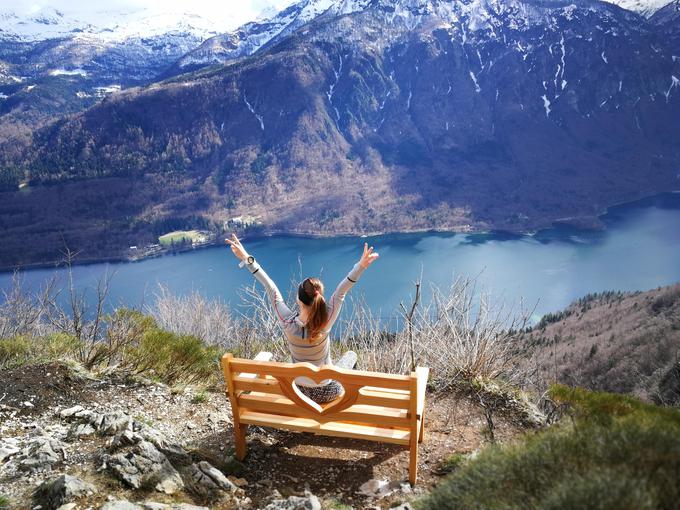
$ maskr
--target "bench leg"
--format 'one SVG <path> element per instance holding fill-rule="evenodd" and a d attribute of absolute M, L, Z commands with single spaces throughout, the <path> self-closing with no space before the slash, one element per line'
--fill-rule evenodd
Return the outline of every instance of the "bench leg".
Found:
<path fill-rule="evenodd" d="M 425 415 L 421 416 L 419 432 L 419 438 L 418 442 L 421 443 L 424 441 L 425 434 L 424 423 L 424 416 Z"/>
<path fill-rule="evenodd" d="M 410 485 L 415 486 L 417 478 L 417 472 L 418 468 L 417 464 L 418 458 L 418 443 L 417 438 L 413 437 L 410 443 L 410 453 L 409 476 Z"/>
<path fill-rule="evenodd" d="M 234 427 L 235 447 L 236 455 L 237 459 L 241 461 L 245 458 L 247 450 L 246 437 L 246 433 L 247 425 L 243 425 L 234 420 Z"/>

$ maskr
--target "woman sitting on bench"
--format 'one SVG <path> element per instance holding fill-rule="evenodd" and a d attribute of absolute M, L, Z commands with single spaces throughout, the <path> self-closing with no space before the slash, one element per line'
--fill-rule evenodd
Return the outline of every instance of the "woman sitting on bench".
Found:
<path fill-rule="evenodd" d="M 323 298 L 324 286 L 318 278 L 306 278 L 299 286 L 296 300 L 299 307 L 299 313 L 289 309 L 276 285 L 243 246 L 234 233 L 231 239 L 226 240 L 235 256 L 241 260 L 240 267 L 245 266 L 265 288 L 280 324 L 285 334 L 293 362 L 308 362 L 318 366 L 326 364 L 333 364 L 330 355 L 329 333 L 338 316 L 346 294 L 356 282 L 365 269 L 379 257 L 365 242 L 362 257 L 338 286 L 328 302 Z M 332 401 L 342 393 L 342 386 L 336 381 L 329 379 L 318 384 L 306 377 L 299 377 L 294 381 L 300 392 L 317 403 L 324 403 Z M 334 365 L 343 368 L 354 368 L 358 359 L 354 352 L 349 351 Z"/>

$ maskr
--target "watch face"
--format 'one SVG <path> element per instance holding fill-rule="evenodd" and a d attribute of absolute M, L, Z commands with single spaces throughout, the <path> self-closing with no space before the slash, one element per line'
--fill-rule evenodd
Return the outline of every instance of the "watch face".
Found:
<path fill-rule="evenodd" d="M 247 259 L 247 263 L 250 264 L 252 264 L 254 262 L 254 258 L 253 256 L 249 256 Z"/>

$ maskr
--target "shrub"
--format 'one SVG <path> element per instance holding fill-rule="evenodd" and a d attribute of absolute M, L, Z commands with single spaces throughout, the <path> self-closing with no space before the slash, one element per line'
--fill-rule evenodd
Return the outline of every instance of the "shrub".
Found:
<path fill-rule="evenodd" d="M 0 495 L 0 510 L 2 510 L 9 509 L 10 505 L 10 499 L 2 495 Z"/>
<path fill-rule="evenodd" d="M 552 390 L 553 398 L 571 406 L 573 420 L 535 434 L 527 435 L 515 444 L 487 448 L 477 458 L 467 462 L 445 480 L 428 496 L 415 505 L 420 509 L 559 509 L 568 508 L 591 509 L 628 509 L 677 508 L 680 488 L 676 482 L 680 477 L 680 412 L 643 403 L 631 397 L 558 387 Z"/>
<path fill-rule="evenodd" d="M 0 368 L 15 368 L 30 363 L 35 363 L 65 359 L 74 357 L 79 350 L 81 343 L 73 336 L 61 333 L 54 333 L 39 337 L 17 336 L 12 338 L 0 339 Z"/>
<path fill-rule="evenodd" d="M 217 348 L 205 345 L 197 338 L 186 335 L 177 335 L 157 328 L 153 328 L 145 332 L 140 342 L 136 345 L 128 347 L 124 356 L 124 364 L 132 368 L 136 373 L 154 375 L 163 382 L 170 384 L 177 382 L 183 382 L 190 383 L 199 381 L 208 382 L 215 381 L 220 352 Z"/>

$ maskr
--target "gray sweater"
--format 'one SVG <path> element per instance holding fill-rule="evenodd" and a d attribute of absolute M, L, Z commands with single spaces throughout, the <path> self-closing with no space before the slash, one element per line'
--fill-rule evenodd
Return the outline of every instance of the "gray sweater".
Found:
<path fill-rule="evenodd" d="M 328 320 L 319 339 L 312 341 L 308 338 L 305 324 L 299 320 L 299 313 L 293 311 L 286 305 L 278 288 L 260 265 L 256 261 L 251 264 L 246 264 L 247 268 L 264 287 L 268 296 L 272 303 L 275 313 L 287 339 L 289 348 L 293 362 L 308 362 L 318 366 L 332 363 L 330 352 L 329 333 L 338 316 L 346 295 L 365 270 L 357 263 L 343 280 L 339 284 L 327 303 L 328 313 Z M 296 379 L 296 384 L 304 386 L 319 386 L 309 378 L 300 377 Z M 327 384 L 328 380 L 322 381 L 319 385 Z"/>

